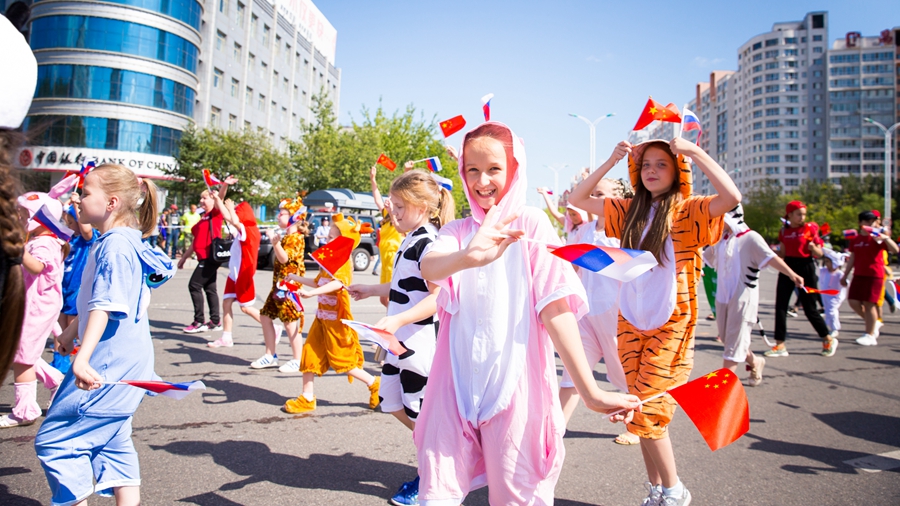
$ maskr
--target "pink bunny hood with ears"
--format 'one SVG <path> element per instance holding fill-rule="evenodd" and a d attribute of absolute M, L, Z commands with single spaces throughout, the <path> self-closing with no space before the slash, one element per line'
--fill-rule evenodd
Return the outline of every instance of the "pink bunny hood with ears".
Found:
<path fill-rule="evenodd" d="M 506 192 L 497 206 L 497 211 L 493 218 L 497 221 L 512 214 L 519 213 L 525 205 L 527 185 L 526 172 L 526 159 L 523 141 L 506 125 L 499 122 L 485 122 L 475 129 L 469 132 L 464 136 L 459 153 L 458 166 L 459 174 L 463 183 L 465 194 L 471 209 L 472 216 L 477 223 L 481 224 L 485 216 L 485 212 L 472 197 L 469 186 L 466 182 L 464 157 L 466 142 L 471 138 L 473 133 L 486 125 L 491 125 L 499 127 L 508 131 L 512 138 L 512 154 L 518 166 L 512 173 L 507 182 Z"/>

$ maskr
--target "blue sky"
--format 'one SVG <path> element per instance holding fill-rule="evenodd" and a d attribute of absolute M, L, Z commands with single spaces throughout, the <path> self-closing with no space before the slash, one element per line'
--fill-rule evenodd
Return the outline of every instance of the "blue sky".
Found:
<path fill-rule="evenodd" d="M 649 95 L 663 103 L 674 102 L 680 106 L 692 98 L 696 83 L 708 80 L 710 70 L 736 70 L 737 47 L 759 33 L 769 32 L 774 23 L 799 20 L 810 11 L 829 11 L 829 40 L 841 38 L 850 30 L 869 36 L 900 24 L 900 10 L 896 1 L 705 1 L 676 2 L 659 0 L 623 2 L 595 1 L 420 1 L 313 0 L 337 30 L 336 64 L 342 71 L 340 119 L 343 124 L 360 117 L 361 107 L 376 108 L 380 100 L 388 114 L 412 104 L 429 120 L 436 115 L 439 121 L 463 113 L 471 127 L 482 121 L 480 97 L 493 92 L 492 118 L 509 124 L 525 142 L 528 162 L 529 204 L 540 205 L 535 186 L 553 186 L 553 173 L 545 165 L 568 164 L 560 173 L 560 187 L 590 162 L 588 126 L 567 114 L 572 112 L 594 119 L 612 111 L 618 115 L 603 121 L 597 126 L 597 165 L 605 161 L 615 144 L 627 136 Z M 625 165 L 621 163 L 611 172 L 616 178 L 625 176 Z M 462 134 L 451 136 L 450 143 L 458 147 Z"/>

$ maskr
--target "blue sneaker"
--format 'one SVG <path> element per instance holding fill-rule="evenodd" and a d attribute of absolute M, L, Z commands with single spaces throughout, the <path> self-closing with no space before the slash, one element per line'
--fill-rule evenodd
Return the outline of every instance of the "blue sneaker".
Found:
<path fill-rule="evenodd" d="M 390 504 L 397 506 L 417 506 L 419 503 L 418 499 L 419 477 L 417 476 L 414 480 L 403 484 L 401 486 L 397 492 L 390 500 Z"/>

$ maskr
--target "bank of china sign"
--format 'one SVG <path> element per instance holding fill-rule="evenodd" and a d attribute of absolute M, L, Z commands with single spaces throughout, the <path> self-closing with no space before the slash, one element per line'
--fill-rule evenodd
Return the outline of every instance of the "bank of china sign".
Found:
<path fill-rule="evenodd" d="M 20 150 L 15 160 L 16 167 L 22 169 L 58 171 L 78 171 L 85 159 L 96 158 L 97 164 L 112 163 L 122 165 L 133 170 L 138 176 L 165 179 L 172 179 L 169 173 L 178 167 L 177 161 L 172 157 L 133 152 L 83 148 L 40 146 L 30 146 Z"/>

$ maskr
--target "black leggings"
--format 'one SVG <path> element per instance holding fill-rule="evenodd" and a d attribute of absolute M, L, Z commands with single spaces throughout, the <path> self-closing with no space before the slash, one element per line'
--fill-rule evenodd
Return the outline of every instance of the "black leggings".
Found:
<path fill-rule="evenodd" d="M 775 339 L 779 342 L 784 342 L 786 337 L 786 321 L 788 304 L 795 289 L 794 283 L 784 274 L 779 273 L 777 282 L 775 308 Z M 798 299 L 808 320 L 822 339 L 830 333 L 823 318 L 818 312 L 816 305 L 815 295 L 798 290 Z M 804 279 L 804 285 L 810 288 L 817 288 L 817 278 L 815 262 L 812 258 L 786 257 L 785 262 L 792 270 Z"/>
<path fill-rule="evenodd" d="M 210 321 L 216 324 L 220 323 L 219 304 L 219 300 L 217 292 L 217 275 L 218 263 L 207 260 L 203 260 L 198 263 L 191 277 L 188 286 L 191 298 L 194 308 L 194 322 L 205 323 L 204 315 L 203 296 L 203 292 L 206 292 L 206 297 L 210 310 Z"/>

